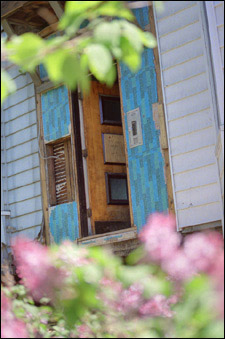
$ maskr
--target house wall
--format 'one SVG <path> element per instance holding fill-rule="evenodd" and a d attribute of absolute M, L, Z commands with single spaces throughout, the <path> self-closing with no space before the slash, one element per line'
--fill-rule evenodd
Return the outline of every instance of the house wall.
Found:
<path fill-rule="evenodd" d="M 28 74 L 21 74 L 16 66 L 3 63 L 3 66 L 15 82 L 17 87 L 17 91 L 6 99 L 2 108 L 2 117 L 1 121 L 2 127 L 2 136 L 3 140 L 2 147 L 3 154 L 1 159 L 3 192 L 2 190 L 3 202 L 1 209 L 9 209 L 11 216 L 5 218 L 4 227 L 8 226 L 12 227 L 11 232 L 11 236 L 25 236 L 34 240 L 37 237 L 41 229 L 43 213 L 42 212 L 42 206 L 40 177 L 37 130 L 36 107 L 34 86 L 30 77 Z"/>
<path fill-rule="evenodd" d="M 215 155 L 216 133 L 218 121 L 213 95 L 213 87 L 211 79 L 208 51 L 209 45 L 206 38 L 205 26 L 200 1 L 164 1 L 164 12 L 155 12 L 155 17 L 160 61 L 168 139 L 169 145 L 170 161 L 177 221 L 179 229 L 185 227 L 208 223 L 221 224 L 222 214 L 221 198 L 218 175 L 217 160 Z"/>
<path fill-rule="evenodd" d="M 156 211 L 160 212 L 168 210 L 168 204 L 167 191 L 164 173 L 164 161 L 160 147 L 159 137 L 160 131 L 156 127 L 153 115 L 152 105 L 158 101 L 157 92 L 156 74 L 155 69 L 153 51 L 152 49 L 147 49 L 143 51 L 142 60 L 142 64 L 141 68 L 137 73 L 133 73 L 124 65 L 120 65 L 121 79 L 121 87 L 123 108 L 123 112 L 125 120 L 125 129 L 128 158 L 128 162 L 130 183 L 131 197 L 134 224 L 139 231 L 145 223 L 148 215 Z M 127 113 L 131 110 L 140 107 L 141 120 L 143 139 L 143 145 L 131 148 L 129 144 L 129 134 L 127 120 Z M 148 8 L 146 7 L 134 11 L 137 20 L 142 27 L 149 26 L 149 21 Z"/>

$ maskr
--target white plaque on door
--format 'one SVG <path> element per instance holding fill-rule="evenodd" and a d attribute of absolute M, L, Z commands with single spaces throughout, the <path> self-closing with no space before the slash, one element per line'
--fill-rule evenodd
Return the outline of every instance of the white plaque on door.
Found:
<path fill-rule="evenodd" d="M 142 145 L 143 143 L 142 130 L 140 113 L 140 109 L 138 108 L 135 109 L 128 112 L 127 113 L 127 118 L 129 137 L 129 144 L 130 148 L 136 147 Z"/>

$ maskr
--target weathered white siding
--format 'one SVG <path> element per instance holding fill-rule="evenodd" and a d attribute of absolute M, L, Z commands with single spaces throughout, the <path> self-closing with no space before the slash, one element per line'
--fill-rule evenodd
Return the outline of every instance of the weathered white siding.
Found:
<path fill-rule="evenodd" d="M 202 19 L 201 5 L 199 1 L 164 1 L 165 10 L 161 13 L 155 12 L 155 18 L 160 59 L 162 81 L 169 147 L 177 222 L 179 228 L 217 222 L 221 223 L 222 215 L 221 199 L 217 163 L 215 154 L 216 136 L 216 126 L 217 122 L 209 70 L 204 23 Z"/>
<path fill-rule="evenodd" d="M 216 91 L 217 95 L 218 109 L 219 130 L 217 131 L 217 135 L 216 154 L 218 165 L 220 181 L 222 198 L 224 204 L 224 1 L 207 1 L 206 4 L 207 16 L 209 28 L 209 32 L 211 51 Z"/>
<path fill-rule="evenodd" d="M 41 229 L 43 215 L 42 206 L 38 146 L 36 107 L 34 86 L 29 74 L 21 74 L 16 66 L 10 65 L 6 69 L 9 74 L 14 80 L 17 86 L 17 91 L 8 97 L 4 103 L 2 113 L 2 131 L 4 138 L 4 160 L 2 160 L 4 169 L 2 177 L 3 187 L 2 195 L 7 196 L 5 199 L 5 206 L 7 203 L 7 208 L 11 213 L 8 226 L 12 227 L 11 232 L 11 236 L 20 235 L 28 237 L 32 239 L 36 238 Z"/>

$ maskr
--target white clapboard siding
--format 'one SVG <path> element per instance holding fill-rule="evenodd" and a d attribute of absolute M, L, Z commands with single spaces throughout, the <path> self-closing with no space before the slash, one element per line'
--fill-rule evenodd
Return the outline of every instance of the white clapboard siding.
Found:
<path fill-rule="evenodd" d="M 207 50 L 209 46 L 204 34 L 201 6 L 200 1 L 165 1 L 164 5 L 165 9 L 162 13 L 155 12 L 155 16 L 161 71 L 168 139 L 174 197 L 178 228 L 192 226 L 222 220 L 221 202 L 217 164 L 215 153 L 216 137 L 215 120 L 212 89 L 210 83 L 210 69 L 208 65 Z M 218 19 L 221 24 L 221 13 L 218 13 Z M 222 32 L 219 36 L 222 40 Z"/>
<path fill-rule="evenodd" d="M 199 112 L 188 115 L 185 116 L 171 121 L 169 121 L 169 129 L 170 137 L 172 138 L 176 137 L 181 136 L 184 134 L 186 134 L 212 126 L 212 119 L 210 109 L 206 109 L 208 110 L 203 110 Z"/>
<path fill-rule="evenodd" d="M 208 127 L 208 128 L 195 131 L 196 132 L 186 134 L 173 138 L 170 139 L 171 151 L 172 156 L 175 156 L 199 149 L 210 146 L 214 144 L 214 137 L 213 128 L 212 126 Z"/>
<path fill-rule="evenodd" d="M 184 190 L 188 190 L 195 187 L 202 186 L 210 184 L 215 183 L 215 180 L 217 172 L 217 168 L 216 164 L 210 164 L 210 165 L 195 169 L 176 174 L 176 176 L 174 176 L 174 187 L 176 192 Z"/>
<path fill-rule="evenodd" d="M 7 152 L 6 156 L 7 158 L 7 162 L 11 162 L 27 156 L 31 154 L 36 153 L 38 150 L 38 142 L 37 138 L 36 138 L 32 140 L 9 149 Z M 19 143 L 19 140 L 18 141 Z"/>
<path fill-rule="evenodd" d="M 36 108 L 35 98 L 33 97 L 30 98 L 18 104 L 7 109 L 7 113 L 5 117 L 6 120 L 5 121 L 7 122 L 11 120 L 13 120 L 22 116 L 30 112 L 33 112 Z"/>
<path fill-rule="evenodd" d="M 184 117 L 186 117 L 191 114 L 210 108 L 210 102 L 208 93 L 208 89 L 204 91 L 196 94 L 191 97 L 184 98 L 183 100 L 168 104 L 167 102 L 167 111 L 168 121 L 170 121 Z"/>
<path fill-rule="evenodd" d="M 39 166 L 39 157 L 37 152 L 33 154 L 32 154 L 7 164 L 7 169 L 8 177 L 10 177 L 16 174 L 25 172 L 26 171 L 30 169 L 33 169 Z"/>
<path fill-rule="evenodd" d="M 30 228 L 27 228 L 21 229 L 16 232 L 11 233 L 12 245 L 14 240 L 16 236 L 24 237 L 30 239 L 36 239 L 41 231 L 41 227 L 39 224 L 38 226 L 34 226 Z"/>
<path fill-rule="evenodd" d="M 20 187 L 31 184 L 35 182 L 39 182 L 40 180 L 40 168 L 38 167 L 30 169 L 29 169 L 9 177 L 8 178 L 8 189 L 11 190 L 12 190 L 16 187 Z"/>
<path fill-rule="evenodd" d="M 167 86 L 181 81 L 185 78 L 188 78 L 187 79 L 196 75 L 204 72 L 204 59 L 203 55 L 197 57 L 186 62 L 185 67 L 184 69 L 183 64 L 179 64 L 176 66 L 168 69 L 164 71 L 164 82 L 165 86 Z"/>
<path fill-rule="evenodd" d="M 184 45 L 177 48 L 164 53 L 161 55 L 162 61 L 162 65 L 163 69 L 166 69 L 170 67 L 173 67 L 181 63 L 188 61 L 193 58 L 197 57 L 203 54 L 203 48 L 201 39 L 199 38 Z"/>
<path fill-rule="evenodd" d="M 34 96 L 34 85 L 32 84 L 29 85 L 24 87 L 18 90 L 14 93 L 9 96 L 6 100 L 4 106 L 6 110 L 7 108 L 15 105 L 29 98 Z"/>
<path fill-rule="evenodd" d="M 12 227 L 11 238 L 18 235 L 27 237 L 33 239 L 37 237 L 41 229 L 43 216 L 42 207 L 40 176 L 40 168 L 38 150 L 38 142 L 36 106 L 34 86 L 29 74 L 24 74 L 20 73 L 17 67 L 10 65 L 6 70 L 15 82 L 17 87 L 17 91 L 8 97 L 3 105 L 2 112 L 4 119 L 5 155 L 6 162 L 5 166 L 3 182 L 3 189 L 7 194 L 7 204 L 11 214 L 8 225 Z"/>
<path fill-rule="evenodd" d="M 11 224 L 12 226 L 17 228 L 18 230 L 26 228 L 26 227 L 29 228 L 38 226 L 42 224 L 42 219 L 43 215 L 42 210 L 37 210 L 32 213 L 29 213 L 27 214 L 14 217 L 12 216 L 11 220 Z"/>
<path fill-rule="evenodd" d="M 35 138 L 37 138 L 37 126 L 35 122 L 34 124 L 13 134 L 7 136 L 6 139 L 6 148 L 7 150 L 18 145 L 18 140 L 20 140 L 20 144 L 27 142 Z"/>
<path fill-rule="evenodd" d="M 10 203 L 8 204 L 10 204 L 25 200 L 30 199 L 41 194 L 40 185 L 40 183 L 38 182 L 28 185 L 24 186 L 11 190 L 8 191 L 8 195 Z"/>
<path fill-rule="evenodd" d="M 32 125 L 36 123 L 36 115 L 35 117 L 36 112 L 35 110 L 31 110 L 33 111 L 24 114 L 16 118 L 5 123 L 5 132 L 7 136 L 21 130 L 26 129 L 24 128 L 29 127 Z M 6 113 L 7 115 L 7 112 Z"/>
<path fill-rule="evenodd" d="M 178 30 L 180 27 L 189 25 L 197 21 L 198 20 L 198 16 L 195 8 L 196 4 L 194 4 L 188 8 L 184 11 L 176 12 L 173 16 L 173 20 L 171 20 L 171 17 L 164 18 L 163 20 L 159 20 L 158 25 L 158 29 L 160 36 L 162 36 L 174 31 Z"/>
<path fill-rule="evenodd" d="M 27 201 L 17 202 L 9 205 L 12 215 L 18 215 L 18 214 L 22 215 L 30 213 L 37 210 L 41 210 L 42 206 L 41 203 L 40 194 L 39 196 L 35 197 L 37 196 L 32 197 L 28 200 Z"/>

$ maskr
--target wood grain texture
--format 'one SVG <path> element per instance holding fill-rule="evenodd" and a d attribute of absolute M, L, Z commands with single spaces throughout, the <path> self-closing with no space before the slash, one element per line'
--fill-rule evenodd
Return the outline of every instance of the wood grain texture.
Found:
<path fill-rule="evenodd" d="M 40 169 L 41 186 L 42 194 L 42 203 L 44 219 L 45 231 L 45 239 L 46 245 L 50 245 L 50 232 L 49 225 L 48 204 L 48 194 L 47 189 L 48 185 L 46 172 L 45 165 L 45 160 L 43 157 L 45 154 L 45 150 L 43 129 L 43 125 L 41 111 L 41 96 L 40 94 L 36 94 L 37 112 L 37 123 L 39 127 L 40 125 L 39 136 L 39 147 L 40 153 L 39 153 Z M 40 154 L 41 153 L 42 157 Z"/>
<path fill-rule="evenodd" d="M 92 208 L 92 228 L 95 233 L 94 226 L 95 221 L 129 221 L 130 218 L 129 213 L 129 206 L 114 205 L 107 205 L 105 177 L 105 172 L 116 173 L 126 173 L 126 165 L 118 165 L 104 164 L 102 137 L 102 133 L 109 133 L 122 134 L 122 126 L 117 126 L 101 125 L 100 121 L 99 98 L 99 94 L 119 96 L 119 88 L 117 83 L 111 88 L 107 88 L 106 86 L 102 85 L 96 81 L 92 81 L 91 86 L 91 90 L 88 96 L 84 96 L 83 104 L 84 120 L 84 128 L 86 145 L 88 152 L 87 162 L 88 168 L 89 191 L 91 210 Z"/>

